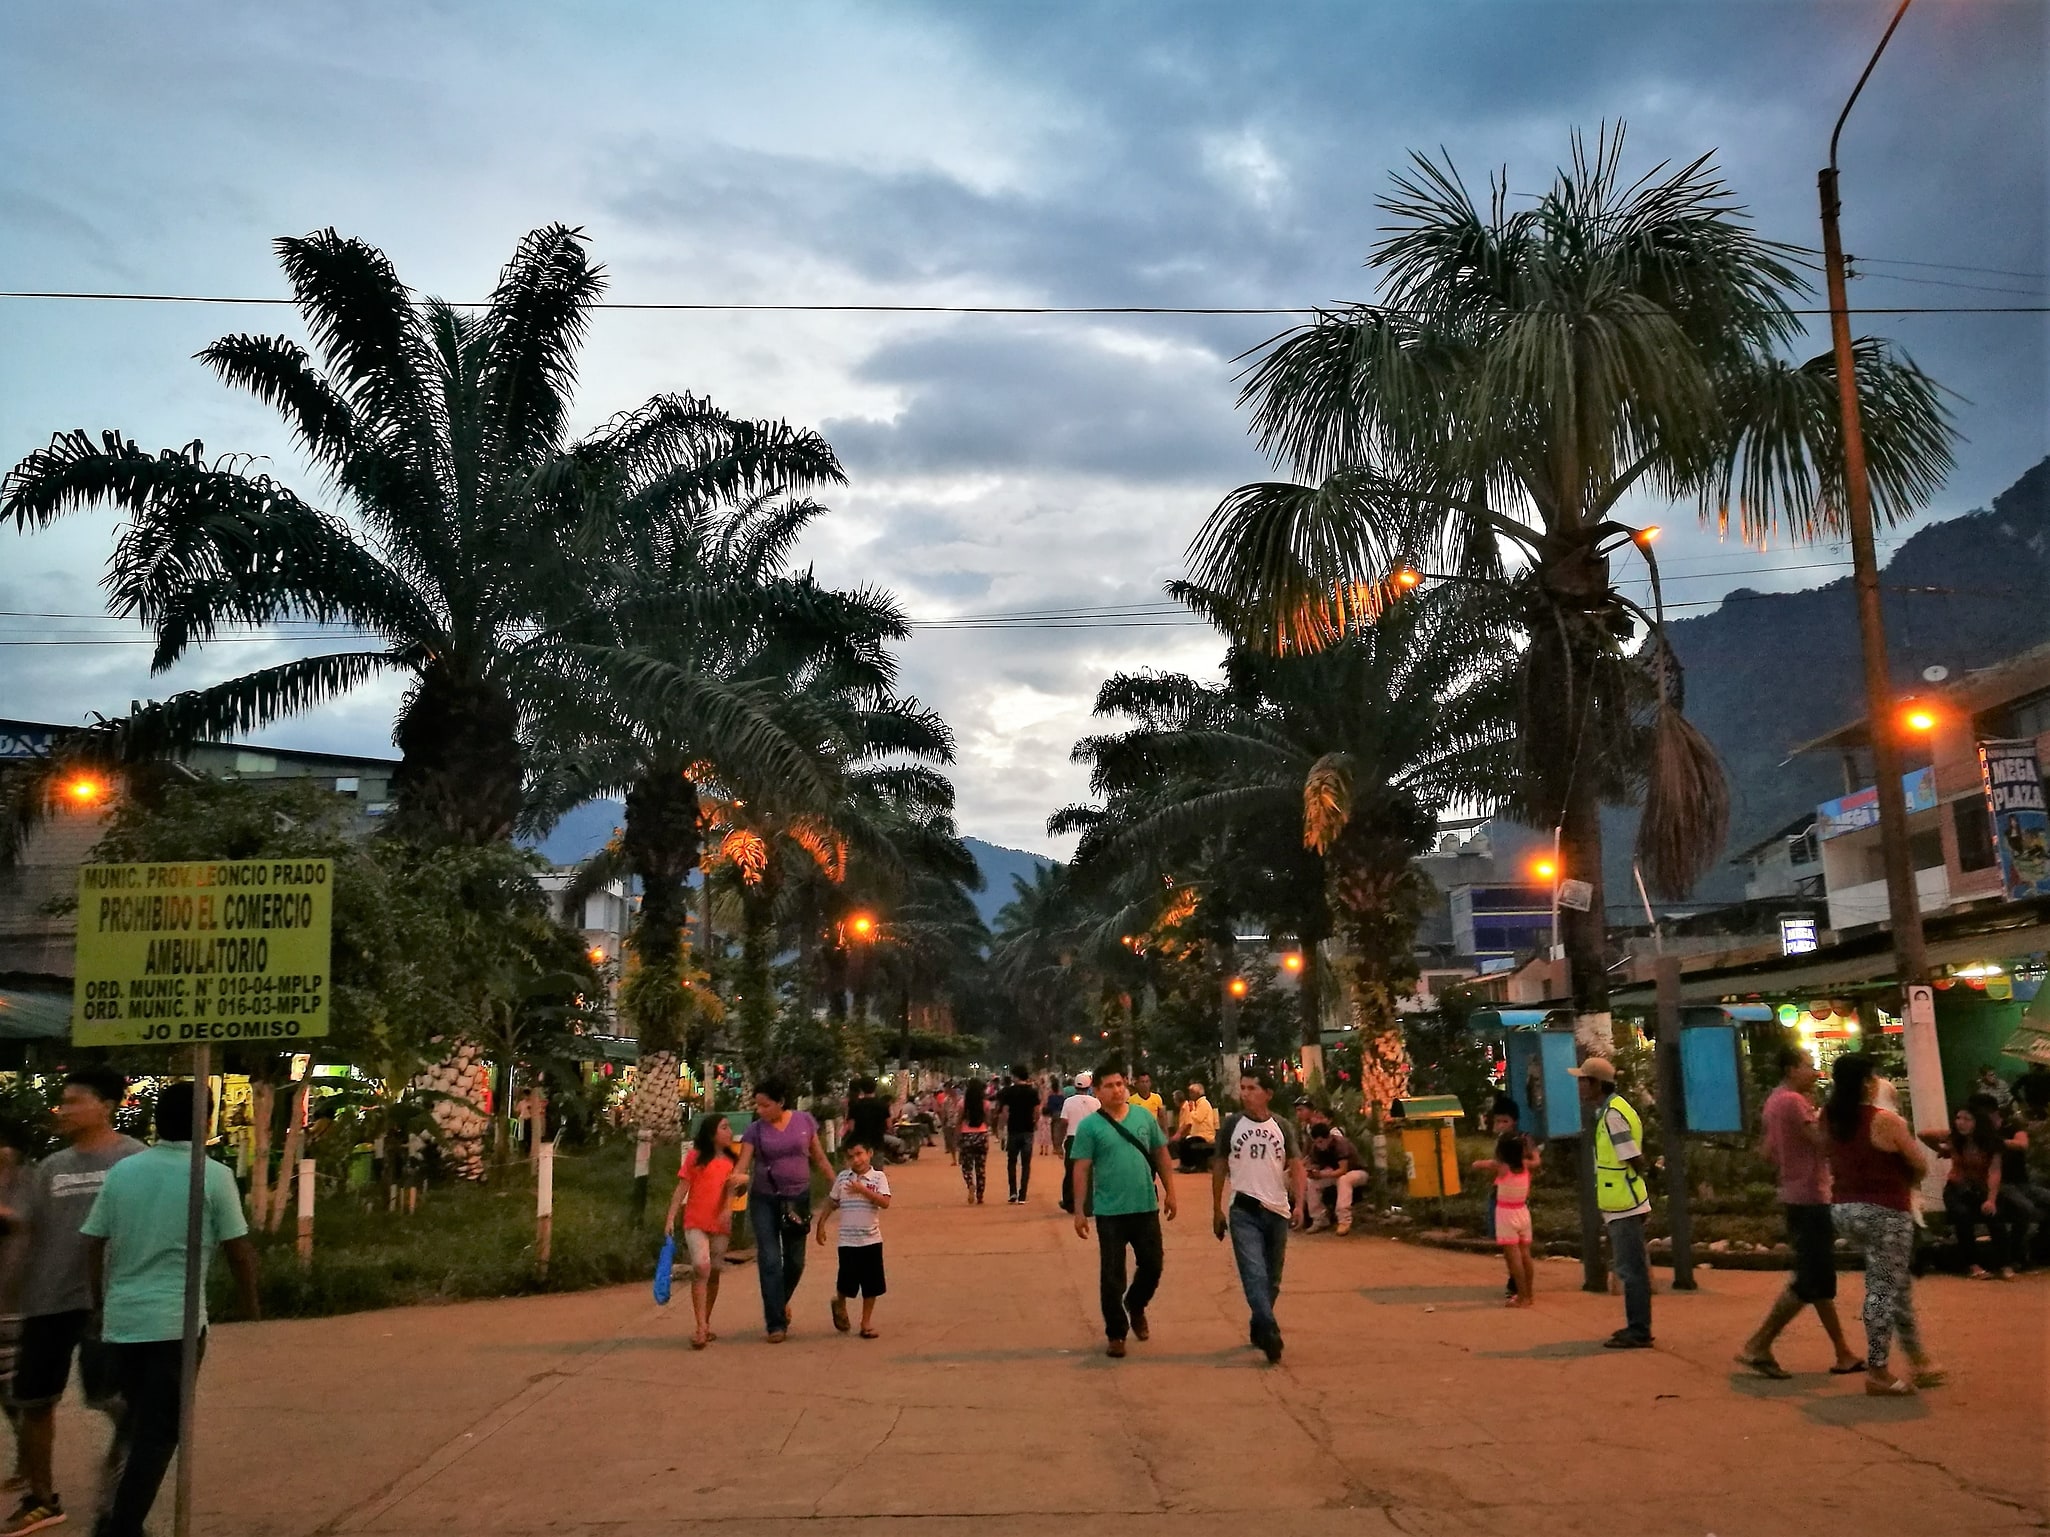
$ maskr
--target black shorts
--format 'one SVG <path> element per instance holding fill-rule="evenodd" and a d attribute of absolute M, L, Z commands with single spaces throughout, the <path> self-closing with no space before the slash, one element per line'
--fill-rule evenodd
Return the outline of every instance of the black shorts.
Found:
<path fill-rule="evenodd" d="M 860 1246 L 846 1246 L 838 1248 L 837 1294 L 843 1298 L 862 1297 L 872 1298 L 884 1295 L 886 1290 L 882 1244 Z"/>
<path fill-rule="evenodd" d="M 114 1402 L 120 1397 L 105 1344 L 90 1335 L 90 1312 L 78 1310 L 24 1318 L 11 1393 L 12 1402 L 18 1407 L 33 1408 L 54 1405 L 62 1398 L 69 1380 L 74 1352 L 78 1358 L 82 1394 L 89 1405 L 100 1406 Z"/>
<path fill-rule="evenodd" d="M 1790 1204 L 1783 1207 L 1793 1260 L 1791 1287 L 1796 1297 L 1804 1304 L 1833 1300 L 1837 1292 L 1835 1249 L 1836 1235 L 1830 1207 L 1826 1205 Z"/>

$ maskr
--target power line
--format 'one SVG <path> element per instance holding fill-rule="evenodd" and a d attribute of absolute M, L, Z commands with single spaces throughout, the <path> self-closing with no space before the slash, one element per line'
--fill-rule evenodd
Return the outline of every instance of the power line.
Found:
<path fill-rule="evenodd" d="M 604 300 L 592 303 L 591 309 L 648 312 L 714 312 L 995 315 L 1000 316 L 1129 315 L 1234 316 L 1315 316 L 1354 308 L 1348 301 L 1316 306 L 1219 306 L 1111 305 L 1089 306 L 969 304 L 622 301 Z M 37 291 L 0 291 L 0 299 L 53 301 L 150 303 L 220 306 L 296 307 L 298 300 L 285 297 L 41 290 Z M 2023 306 L 1854 306 L 1849 313 L 1864 315 L 2004 314 L 2050 313 L 2050 304 Z M 1801 307 L 1786 312 L 1799 318 L 1829 315 L 1828 308 Z M 490 301 L 440 301 L 452 308 L 487 309 Z"/>

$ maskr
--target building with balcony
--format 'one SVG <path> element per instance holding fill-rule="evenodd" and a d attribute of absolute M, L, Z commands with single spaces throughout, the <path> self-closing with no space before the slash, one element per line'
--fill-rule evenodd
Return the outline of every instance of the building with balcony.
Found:
<path fill-rule="evenodd" d="M 1988 906 L 2050 892 L 2043 815 L 2007 810 L 2016 797 L 2043 805 L 2042 763 L 2050 756 L 2050 644 L 1954 679 L 1938 677 L 1904 704 L 1902 718 L 1891 726 L 1901 733 L 1907 770 L 1902 779 L 1909 812 L 1910 852 L 1920 907 L 1925 914 Z M 1844 764 L 1845 794 L 1817 808 L 1814 833 L 1820 854 L 1831 930 L 1846 934 L 1886 921 L 1888 910 L 1876 802 L 1870 766 L 1871 723 L 1861 719 L 1802 746 L 1798 752 L 1836 752 Z M 1993 803 L 1996 795 L 2004 802 L 1997 825 Z"/>

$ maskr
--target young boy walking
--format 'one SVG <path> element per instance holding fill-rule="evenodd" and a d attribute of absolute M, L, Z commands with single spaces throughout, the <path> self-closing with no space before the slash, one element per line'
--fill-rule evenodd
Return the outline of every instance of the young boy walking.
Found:
<path fill-rule="evenodd" d="M 1218 1240 L 1230 1236 L 1239 1277 L 1250 1311 L 1250 1340 L 1275 1364 L 1282 1358 L 1282 1341 L 1275 1316 L 1292 1213 L 1305 1211 L 1306 1172 L 1293 1125 L 1270 1114 L 1274 1082 L 1264 1069 L 1242 1072 L 1238 1088 L 1241 1111 L 1225 1117 L 1218 1146 L 1226 1156 L 1212 1163 L 1213 1231 Z M 1232 1193 L 1228 1212 L 1226 1189 Z"/>
<path fill-rule="evenodd" d="M 827 1217 L 838 1212 L 838 1277 L 830 1308 L 835 1328 L 844 1333 L 851 1328 L 847 1302 L 858 1296 L 862 1301 L 860 1337 L 868 1340 L 880 1337 L 873 1325 L 875 1301 L 886 1292 L 880 1214 L 892 1201 L 886 1172 L 874 1165 L 872 1149 L 858 1141 L 847 1148 L 848 1167 L 838 1173 L 826 1198 L 817 1228 L 816 1243 L 825 1246 Z"/>

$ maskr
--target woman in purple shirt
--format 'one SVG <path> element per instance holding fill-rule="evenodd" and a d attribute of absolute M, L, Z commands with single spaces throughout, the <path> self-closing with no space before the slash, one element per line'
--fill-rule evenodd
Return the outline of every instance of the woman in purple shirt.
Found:
<path fill-rule="evenodd" d="M 834 1172 L 819 1141 L 817 1123 L 808 1113 L 790 1108 L 791 1093 L 784 1080 L 771 1076 L 759 1082 L 754 1093 L 755 1118 L 743 1133 L 732 1188 L 748 1190 L 748 1220 L 758 1254 L 757 1265 L 768 1343 L 783 1343 L 791 1320 L 790 1301 L 802 1277 L 810 1218 L 810 1172 L 815 1167 L 830 1181 Z"/>

